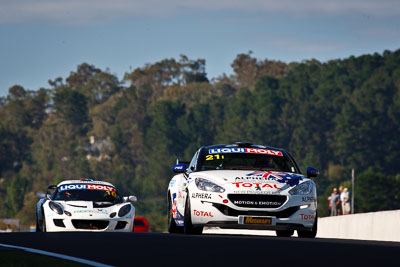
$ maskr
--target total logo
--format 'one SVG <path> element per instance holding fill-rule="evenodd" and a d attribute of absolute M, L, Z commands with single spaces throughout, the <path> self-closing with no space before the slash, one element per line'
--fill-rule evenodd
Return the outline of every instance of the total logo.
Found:
<path fill-rule="evenodd" d="M 212 212 L 207 212 L 203 211 L 193 210 L 194 215 L 200 217 L 215 217 L 210 213 Z"/>
<path fill-rule="evenodd" d="M 300 214 L 301 218 L 301 220 L 314 220 L 315 219 L 315 215 Z"/>
<path fill-rule="evenodd" d="M 251 183 L 237 182 L 231 183 L 237 187 L 235 188 L 253 188 L 260 191 L 263 188 L 280 189 L 282 188 L 280 187 L 278 187 L 277 184 L 261 183 Z"/>

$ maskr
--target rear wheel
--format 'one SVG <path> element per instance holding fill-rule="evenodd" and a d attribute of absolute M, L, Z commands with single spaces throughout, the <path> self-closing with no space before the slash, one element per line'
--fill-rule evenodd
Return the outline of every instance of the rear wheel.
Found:
<path fill-rule="evenodd" d="M 173 217 L 172 206 L 172 201 L 170 196 L 168 196 L 168 216 L 167 220 L 168 225 L 167 225 L 169 234 L 170 233 L 182 233 L 183 231 L 183 227 L 179 226 L 177 226 Z"/>
<path fill-rule="evenodd" d="M 294 234 L 294 230 L 276 230 L 276 235 L 279 237 L 290 237 Z"/>
<path fill-rule="evenodd" d="M 317 233 L 318 218 L 316 214 L 316 220 L 315 218 L 314 224 L 312 230 L 313 231 L 299 231 L 298 229 L 297 233 L 299 237 L 306 238 L 315 238 Z"/>
<path fill-rule="evenodd" d="M 187 234 L 197 235 L 202 234 L 203 228 L 203 226 L 195 226 L 192 224 L 191 215 L 191 210 L 189 192 L 187 195 L 185 207 L 184 218 L 184 233 Z"/>

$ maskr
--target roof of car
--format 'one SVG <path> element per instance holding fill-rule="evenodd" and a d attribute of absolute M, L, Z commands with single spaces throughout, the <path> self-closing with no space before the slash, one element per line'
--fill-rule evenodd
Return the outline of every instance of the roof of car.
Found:
<path fill-rule="evenodd" d="M 115 187 L 114 185 L 108 182 L 95 180 L 91 179 L 77 179 L 75 180 L 66 180 L 61 182 L 57 185 L 58 187 L 67 184 L 92 184 L 105 185 Z"/>

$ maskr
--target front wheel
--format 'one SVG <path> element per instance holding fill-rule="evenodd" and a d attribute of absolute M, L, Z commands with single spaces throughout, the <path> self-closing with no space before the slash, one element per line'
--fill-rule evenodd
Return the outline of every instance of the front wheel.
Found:
<path fill-rule="evenodd" d="M 183 227 L 179 226 L 177 226 L 174 219 L 173 220 L 172 202 L 171 198 L 169 196 L 168 199 L 168 211 L 167 224 L 168 232 L 171 233 L 182 233 L 183 231 Z"/>
<path fill-rule="evenodd" d="M 46 220 L 44 212 L 43 213 L 43 219 L 42 230 L 43 232 L 47 232 L 46 225 Z"/>
<path fill-rule="evenodd" d="M 187 234 L 197 235 L 202 234 L 203 228 L 202 226 L 195 226 L 192 224 L 191 215 L 191 210 L 189 192 L 187 195 L 185 207 L 184 216 L 184 233 Z"/>
<path fill-rule="evenodd" d="M 312 230 L 313 231 L 299 231 L 298 229 L 297 233 L 299 237 L 306 238 L 315 238 L 317 233 L 317 227 L 318 221 L 318 217 L 316 216 Z"/>
<path fill-rule="evenodd" d="M 36 232 L 42 232 L 42 230 L 40 228 L 39 223 L 38 216 L 36 213 Z"/>

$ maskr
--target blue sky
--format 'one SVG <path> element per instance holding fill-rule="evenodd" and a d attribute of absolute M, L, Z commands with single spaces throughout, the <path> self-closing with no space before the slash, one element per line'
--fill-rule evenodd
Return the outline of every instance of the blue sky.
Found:
<path fill-rule="evenodd" d="M 256 58 L 289 62 L 307 60 L 313 58 L 323 62 L 333 59 L 341 59 L 364 54 L 381 53 L 385 50 L 395 51 L 400 48 L 400 0 L 206 0 L 24 0 L 0 0 L 0 96 L 6 96 L 11 86 L 18 84 L 27 89 L 36 90 L 42 87 L 49 88 L 48 81 L 60 77 L 65 78 L 81 64 L 85 62 L 104 70 L 108 70 L 122 79 L 124 74 L 148 63 L 154 63 L 166 58 L 178 58 L 181 53 L 192 59 L 202 58 L 206 60 L 206 69 L 209 79 L 232 73 L 231 63 L 239 53 L 246 53 L 251 50 Z"/>

